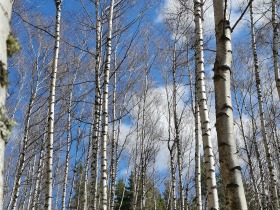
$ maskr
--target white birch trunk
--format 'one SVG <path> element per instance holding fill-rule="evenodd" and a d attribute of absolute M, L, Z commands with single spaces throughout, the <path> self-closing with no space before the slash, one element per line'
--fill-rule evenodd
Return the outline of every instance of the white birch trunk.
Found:
<path fill-rule="evenodd" d="M 278 12 L 277 0 L 272 0 L 272 17 L 273 35 L 273 57 L 274 69 L 276 86 L 278 94 L 279 99 L 280 101 L 280 84 L 279 65 L 279 33 L 279 23 L 277 23 L 277 10 Z M 278 3 L 279 5 L 279 2 Z"/>
<path fill-rule="evenodd" d="M 101 209 L 104 210 L 108 210 L 107 195 L 107 183 L 108 179 L 107 174 L 107 149 L 108 127 L 108 100 L 109 94 L 108 96 L 109 86 L 110 69 L 111 59 L 111 50 L 112 38 L 113 22 L 114 0 L 111 0 L 110 5 L 109 13 L 108 26 L 106 49 L 106 57 L 104 73 L 103 95 L 103 99 L 102 120 L 101 147 Z"/>
<path fill-rule="evenodd" d="M 7 50 L 6 41 L 8 37 L 10 30 L 10 24 L 9 26 L 11 16 L 12 2 L 9 0 L 4 0 L 0 2 L 0 35 L 0 62 L 1 78 L 2 78 L 0 82 L 0 122 L 1 126 L 0 131 L 1 131 L 0 140 L 0 210 L 4 209 L 3 208 L 3 198 L 4 176 L 3 178 L 4 170 L 4 156 L 5 146 L 8 139 L 7 132 L 9 128 L 7 128 L 7 117 L 5 108 L 6 94 L 8 76 L 7 61 Z"/>
<path fill-rule="evenodd" d="M 254 65 L 256 84 L 257 91 L 258 97 L 259 111 L 261 124 L 261 128 L 263 140 L 266 156 L 269 172 L 269 178 L 270 178 L 269 182 L 271 197 L 272 205 L 274 208 L 274 210 L 278 210 L 279 206 L 279 202 L 278 198 L 276 181 L 276 177 L 274 169 L 274 165 L 272 159 L 271 151 L 270 150 L 270 146 L 267 137 L 266 125 L 264 115 L 262 94 L 260 77 L 259 72 L 259 64 L 257 52 L 257 48 L 255 38 L 254 20 L 253 17 L 253 8 L 251 3 L 250 8 L 251 29 L 252 42 L 252 46 L 254 59 Z"/>
<path fill-rule="evenodd" d="M 98 192 L 97 188 L 98 184 L 98 159 L 99 143 L 100 123 L 101 101 L 100 82 L 100 78 L 99 73 L 100 75 L 101 61 L 101 50 L 102 40 L 101 23 L 99 11 L 99 5 L 100 1 L 96 0 L 95 5 L 96 28 L 96 41 L 95 74 L 95 103 L 94 107 L 93 134 L 92 142 L 93 140 L 92 147 L 92 159 L 90 168 L 91 172 L 90 192 L 89 203 L 89 210 L 96 210 L 97 208 L 97 200 Z"/>
<path fill-rule="evenodd" d="M 216 126 L 218 142 L 219 158 L 221 169 L 221 173 L 226 196 L 226 201 L 228 210 L 247 210 L 247 204 L 243 184 L 241 170 L 238 159 L 238 155 L 236 147 L 236 143 L 233 130 L 233 114 L 230 84 L 230 73 L 232 62 L 231 30 L 229 21 L 226 18 L 226 14 L 227 9 L 225 3 L 228 1 L 220 0 L 213 0 L 215 24 L 216 40 L 216 46 L 217 50 L 216 55 L 216 59 L 214 67 L 214 80 L 215 90 L 216 112 Z"/>
<path fill-rule="evenodd" d="M 208 109 L 206 96 L 205 79 L 204 61 L 203 42 L 202 12 L 202 0 L 194 0 L 195 18 L 196 45 L 195 49 L 196 57 L 196 75 L 198 106 L 199 104 L 200 121 L 202 133 L 203 146 L 205 163 L 206 170 L 207 190 L 207 194 L 208 208 L 214 210 L 219 208 L 217 187 L 216 183 L 215 166 L 215 162 L 213 152 L 212 142 L 210 138 L 211 134 L 210 122 L 208 114 Z"/>
<path fill-rule="evenodd" d="M 51 210 L 52 208 L 52 190 L 53 176 L 52 172 L 53 164 L 53 142 L 54 134 L 53 136 L 54 130 L 54 115 L 55 95 L 56 77 L 58 66 L 59 47 L 60 41 L 60 24 L 61 14 L 62 0 L 57 0 L 55 1 L 56 7 L 56 17 L 55 38 L 54 55 L 53 66 L 51 76 L 50 92 L 49 101 L 48 132 L 47 153 L 47 174 L 46 183 L 45 202 L 44 209 L 47 210 Z"/>

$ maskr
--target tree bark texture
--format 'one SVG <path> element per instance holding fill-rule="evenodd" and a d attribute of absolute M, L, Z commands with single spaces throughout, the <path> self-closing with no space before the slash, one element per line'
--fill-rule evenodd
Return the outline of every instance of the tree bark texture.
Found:
<path fill-rule="evenodd" d="M 57 0 L 55 1 L 56 7 L 56 17 L 55 36 L 54 57 L 52 70 L 51 75 L 50 93 L 49 100 L 48 126 L 48 131 L 47 152 L 47 170 L 45 200 L 44 209 L 47 210 L 51 210 L 52 208 L 52 190 L 53 176 L 52 172 L 53 168 L 53 150 L 54 128 L 54 116 L 55 96 L 56 78 L 58 67 L 59 46 L 60 44 L 60 24 L 61 16 L 62 0 Z"/>
<path fill-rule="evenodd" d="M 277 10 L 278 12 L 277 0 L 272 0 L 272 17 L 273 35 L 273 57 L 274 69 L 276 86 L 278 94 L 279 99 L 280 101 L 280 84 L 279 65 L 279 27 L 279 23 L 277 23 Z M 278 3 L 279 5 L 279 2 Z"/>
<path fill-rule="evenodd" d="M 9 24 L 11 16 L 12 2 L 9 0 L 4 0 L 0 2 L 0 59 L 0 70 L 1 75 L 0 86 L 0 209 L 4 208 L 3 207 L 3 195 L 4 179 L 3 174 L 4 176 L 4 156 L 5 146 L 8 139 L 7 132 L 9 132 L 8 118 L 6 112 L 5 106 L 6 96 L 6 91 L 8 84 L 8 80 L 7 57 L 7 48 L 6 41 L 8 37 L 10 30 L 10 26 Z"/>
<path fill-rule="evenodd" d="M 230 84 L 230 79 L 232 60 L 231 30 L 229 21 L 226 18 L 226 1 L 222 0 L 213 0 L 216 38 L 216 58 L 214 66 L 214 77 L 215 95 L 216 117 L 216 126 L 218 142 L 219 158 L 221 169 L 221 174 L 226 196 L 226 202 L 228 210 L 247 210 L 247 204 L 244 191 L 241 170 L 238 159 L 238 157 L 233 129 L 233 114 Z"/>
<path fill-rule="evenodd" d="M 218 195 L 216 182 L 215 167 L 215 163 L 213 151 L 212 142 L 210 138 L 211 134 L 210 122 L 208 114 L 208 109 L 206 96 L 205 79 L 204 61 L 203 42 L 202 14 L 202 4 L 201 0 L 194 0 L 195 18 L 195 22 L 196 44 L 195 50 L 196 56 L 196 76 L 198 104 L 199 105 L 200 121 L 202 133 L 203 147 L 204 153 L 204 157 L 206 169 L 207 191 L 208 209 L 219 209 Z"/>
<path fill-rule="evenodd" d="M 101 209 L 103 210 L 107 210 L 108 208 L 107 197 L 107 184 L 108 180 L 107 171 L 107 149 L 108 127 L 108 100 L 109 94 L 108 96 L 109 86 L 110 69 L 111 61 L 111 52 L 113 24 L 113 23 L 113 22 L 114 0 L 110 0 L 110 5 L 108 23 L 108 30 L 106 48 L 106 56 L 104 72 L 103 96 L 103 101 L 102 118 L 101 125 L 102 123 L 101 144 Z"/>
<path fill-rule="evenodd" d="M 102 42 L 102 30 L 100 16 L 99 11 L 99 7 L 100 1 L 96 0 L 95 5 L 96 28 L 96 46 L 95 69 L 95 73 L 94 71 L 95 79 L 95 93 L 94 116 L 93 124 L 92 153 L 92 157 L 90 169 L 91 171 L 90 194 L 89 201 L 89 209 L 92 210 L 96 210 L 97 208 L 97 204 L 98 188 L 97 190 L 98 182 L 98 162 L 99 140 L 100 129 L 101 105 L 102 107 L 101 101 L 100 78 L 101 59 L 102 47 L 101 48 Z"/>

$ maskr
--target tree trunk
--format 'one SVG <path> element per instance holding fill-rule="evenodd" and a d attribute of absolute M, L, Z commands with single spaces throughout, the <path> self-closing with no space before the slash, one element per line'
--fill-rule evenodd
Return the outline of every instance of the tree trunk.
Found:
<path fill-rule="evenodd" d="M 176 171 L 174 159 L 174 153 L 173 155 L 175 148 L 176 148 L 174 142 L 172 148 L 170 151 L 171 173 L 171 203 L 170 208 L 171 206 L 170 210 L 175 210 L 177 209 L 176 194 L 176 180 L 175 175 Z"/>
<path fill-rule="evenodd" d="M 6 111 L 5 107 L 6 95 L 6 91 L 8 84 L 8 80 L 7 57 L 7 48 L 6 41 L 8 37 L 10 30 L 10 24 L 9 26 L 11 16 L 12 2 L 9 0 L 5 0 L 0 2 L 0 58 L 0 70 L 1 75 L 0 84 L 0 122 L 1 126 L 0 145 L 0 209 L 3 209 L 3 196 L 4 176 L 3 178 L 4 170 L 4 154 L 6 142 L 8 141 L 9 136 L 7 135 L 10 131 L 11 128 L 9 124 L 10 124 Z"/>
<path fill-rule="evenodd" d="M 221 173 L 226 196 L 227 209 L 232 210 L 238 209 L 241 210 L 247 210 L 247 204 L 244 191 L 241 170 L 239 163 L 233 129 L 233 113 L 230 86 L 230 73 L 232 61 L 231 34 L 230 22 L 226 18 L 226 11 L 227 9 L 225 3 L 228 1 L 220 0 L 213 0 L 215 24 L 216 40 L 216 49 L 217 47 L 216 60 L 214 66 L 214 80 L 215 90 L 216 112 L 216 126 L 218 142 L 219 158 L 221 169 Z"/>
<path fill-rule="evenodd" d="M 108 22 L 108 30 L 106 48 L 106 58 L 104 72 L 103 96 L 102 122 L 101 145 L 101 209 L 103 210 L 107 210 L 108 206 L 107 199 L 107 183 L 108 179 L 107 174 L 107 149 L 108 127 L 108 103 L 109 79 L 110 75 L 111 53 L 112 34 L 113 26 L 113 18 L 114 4 L 114 0 L 111 0 L 110 5 L 109 17 Z"/>
<path fill-rule="evenodd" d="M 51 75 L 50 94 L 49 99 L 48 128 L 48 132 L 47 153 L 47 170 L 46 187 L 45 202 L 44 209 L 47 210 L 51 210 L 52 208 L 52 192 L 53 176 L 52 172 L 53 164 L 53 155 L 54 123 L 54 117 L 55 93 L 56 81 L 56 77 L 58 66 L 59 47 L 60 41 L 60 24 L 61 14 L 62 0 L 57 0 L 55 1 L 56 7 L 56 17 L 55 38 L 54 55 L 53 66 Z"/>
<path fill-rule="evenodd" d="M 279 23 L 277 23 L 277 10 L 278 12 L 277 0 L 272 0 L 272 17 L 273 35 L 273 55 L 274 69 L 276 86 L 278 93 L 279 101 L 280 99 L 280 82 L 279 67 L 279 63 L 278 59 L 279 53 L 278 55 L 279 49 L 279 33 L 278 35 L 279 27 Z"/>
<path fill-rule="evenodd" d="M 278 210 L 279 206 L 278 196 L 277 194 L 276 175 L 275 177 L 274 167 L 271 154 L 270 147 L 267 137 L 267 134 L 265 122 L 263 107 L 263 101 L 262 96 L 261 83 L 259 73 L 259 64 L 257 52 L 257 48 L 255 38 L 255 33 L 253 15 L 253 8 L 251 3 L 250 8 L 251 29 L 252 42 L 252 46 L 254 59 L 254 65 L 256 84 L 257 91 L 258 97 L 259 111 L 261 124 L 261 128 L 263 140 L 266 155 L 267 165 L 268 163 L 269 175 L 270 178 L 269 183 L 271 196 L 272 206 L 273 206 L 275 210 Z"/>
<path fill-rule="evenodd" d="M 100 1 L 96 0 L 95 5 L 96 27 L 96 46 L 95 69 L 95 96 L 94 113 L 93 128 L 92 159 L 90 168 L 91 172 L 90 192 L 89 203 L 89 210 L 95 210 L 97 209 L 98 185 L 98 159 L 99 143 L 100 123 L 101 101 L 100 78 L 101 59 L 102 41 L 101 23 L 99 11 L 99 5 Z"/>
<path fill-rule="evenodd" d="M 215 169 L 215 162 L 213 152 L 212 142 L 210 138 L 211 134 L 210 122 L 208 114 L 208 109 L 206 96 L 205 79 L 204 61 L 203 42 L 202 14 L 202 0 L 194 0 L 195 18 L 196 45 L 195 49 L 196 57 L 196 76 L 198 104 L 199 105 L 200 121 L 202 133 L 203 145 L 205 163 L 206 171 L 207 189 L 207 193 L 208 209 L 219 209 L 218 196 L 216 180 Z"/>

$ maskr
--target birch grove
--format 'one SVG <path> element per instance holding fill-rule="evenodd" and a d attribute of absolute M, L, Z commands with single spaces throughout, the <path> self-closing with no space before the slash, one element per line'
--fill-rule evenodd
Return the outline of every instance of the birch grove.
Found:
<path fill-rule="evenodd" d="M 39 209 L 144 210 L 242 209 L 246 210 L 269 209 L 275 210 L 279 208 L 280 135 L 279 72 L 279 4 L 276 0 L 234 1 L 169 0 L 165 1 L 147 0 L 139 1 L 96 0 L 64 1 L 59 0 L 30 2 L 26 0 L 0 2 L 0 14 L 1 114 L 2 129 L 0 142 L 1 146 L 0 209 Z"/>

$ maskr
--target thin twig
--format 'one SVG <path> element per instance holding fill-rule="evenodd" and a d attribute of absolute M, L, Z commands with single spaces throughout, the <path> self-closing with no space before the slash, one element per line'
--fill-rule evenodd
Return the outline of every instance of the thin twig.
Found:
<path fill-rule="evenodd" d="M 237 25 L 241 20 L 245 14 L 250 5 L 252 4 L 253 0 L 250 0 L 250 1 L 243 12 L 239 18 L 233 26 L 231 30 L 232 33 L 233 31 Z"/>

